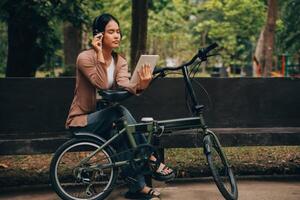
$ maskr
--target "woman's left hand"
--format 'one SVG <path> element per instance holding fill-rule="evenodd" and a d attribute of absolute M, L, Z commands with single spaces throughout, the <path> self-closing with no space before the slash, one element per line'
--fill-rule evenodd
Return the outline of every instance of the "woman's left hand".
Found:
<path fill-rule="evenodd" d="M 140 77 L 140 89 L 144 89 L 147 88 L 152 79 L 152 77 L 151 68 L 149 64 L 144 64 L 141 69 L 141 70 L 138 71 L 139 79 Z"/>

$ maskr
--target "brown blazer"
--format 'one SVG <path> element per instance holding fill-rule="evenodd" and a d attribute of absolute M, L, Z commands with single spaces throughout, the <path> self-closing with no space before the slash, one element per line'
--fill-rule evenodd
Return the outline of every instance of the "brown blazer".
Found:
<path fill-rule="evenodd" d="M 68 117 L 65 125 L 66 128 L 73 127 L 82 127 L 87 125 L 87 114 L 91 113 L 96 111 L 96 89 L 108 89 L 108 81 L 107 77 L 106 68 L 97 59 L 96 53 L 93 49 L 89 49 L 82 52 L 78 55 L 76 66 L 76 84 L 75 88 L 73 101 L 71 105 Z M 132 93 L 137 94 L 137 91 L 143 89 L 139 87 L 139 83 L 130 83 L 129 79 L 130 75 L 128 72 L 128 66 L 127 62 L 124 58 L 117 54 L 114 57 L 115 64 L 116 66 L 114 74 L 115 82 L 115 86 L 113 87 L 119 86 L 123 87 Z"/>

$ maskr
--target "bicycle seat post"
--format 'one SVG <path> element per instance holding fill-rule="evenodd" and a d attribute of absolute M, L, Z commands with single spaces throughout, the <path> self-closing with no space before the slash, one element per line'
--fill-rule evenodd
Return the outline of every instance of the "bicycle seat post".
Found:
<path fill-rule="evenodd" d="M 126 120 L 124 120 L 124 126 L 126 129 L 126 131 L 128 138 L 129 141 L 131 146 L 134 148 L 138 147 L 137 146 L 135 139 L 133 135 L 136 131 L 135 132 L 135 127 L 131 125 L 128 125 L 128 124 Z"/>

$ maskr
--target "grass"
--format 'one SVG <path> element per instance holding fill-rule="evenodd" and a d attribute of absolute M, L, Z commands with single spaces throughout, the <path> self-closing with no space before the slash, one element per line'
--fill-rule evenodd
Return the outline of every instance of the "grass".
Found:
<path fill-rule="evenodd" d="M 300 146 L 277 146 L 275 147 L 236 147 L 224 148 L 227 157 L 233 168 L 236 175 L 251 175 L 296 174 L 300 174 Z M 44 155 L 0 156 L 0 187 L 4 185 L 9 186 L 23 184 L 32 184 L 49 183 L 49 167 L 52 156 L 52 154 L 48 154 Z M 193 177 L 210 176 L 210 172 L 202 149 L 167 149 L 165 152 L 165 160 L 168 165 L 175 169 L 177 173 L 177 177 Z"/>
<path fill-rule="evenodd" d="M 225 154 L 227 155 L 229 162 L 233 167 L 235 174 L 240 175 L 259 175 L 288 174 L 300 174 L 300 146 L 277 146 L 275 147 L 230 147 L 224 148 Z M 176 169 L 178 177 L 191 177 L 206 176 L 210 174 L 202 149 L 168 149 L 166 152 L 166 163 Z"/>

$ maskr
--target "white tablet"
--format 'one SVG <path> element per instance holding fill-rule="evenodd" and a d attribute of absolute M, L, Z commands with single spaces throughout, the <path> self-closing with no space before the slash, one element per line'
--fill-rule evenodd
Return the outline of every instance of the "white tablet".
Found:
<path fill-rule="evenodd" d="M 159 57 L 159 55 L 141 55 L 136 66 L 131 78 L 130 82 L 138 82 L 139 78 L 139 76 L 137 72 L 141 69 L 144 64 L 149 64 L 151 69 L 151 75 L 155 67 Z"/>

